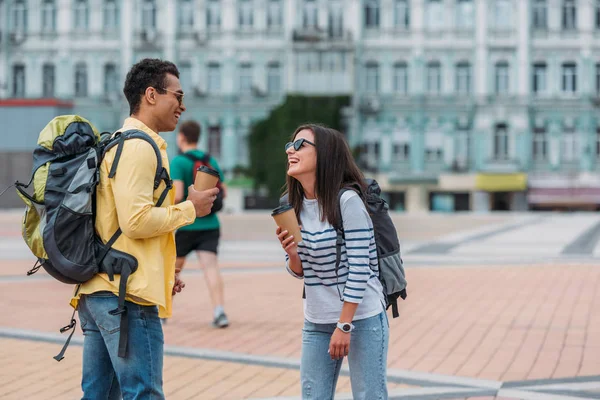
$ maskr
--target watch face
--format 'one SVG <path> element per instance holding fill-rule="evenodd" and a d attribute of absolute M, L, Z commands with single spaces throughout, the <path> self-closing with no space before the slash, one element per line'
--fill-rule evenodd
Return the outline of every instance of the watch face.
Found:
<path fill-rule="evenodd" d="M 344 324 L 343 326 L 343 330 L 346 332 L 350 331 L 350 327 L 351 328 L 349 324 Z"/>

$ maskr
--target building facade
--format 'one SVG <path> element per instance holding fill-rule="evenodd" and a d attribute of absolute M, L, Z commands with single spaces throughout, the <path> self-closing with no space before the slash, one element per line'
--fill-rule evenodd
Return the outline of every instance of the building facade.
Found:
<path fill-rule="evenodd" d="M 353 95 L 353 106 L 345 112 L 350 145 L 360 148 L 360 161 L 367 174 L 378 179 L 393 209 L 415 211 L 563 209 L 598 209 L 600 202 L 600 122 L 598 115 L 600 84 L 600 2 L 589 0 L 95 0 L 0 0 L 0 98 L 3 121 L 27 115 L 29 129 L 0 144 L 1 154 L 30 152 L 40 129 L 46 124 L 49 110 L 69 111 L 88 117 L 100 130 L 116 130 L 128 111 L 120 89 L 131 64 L 146 56 L 174 60 L 180 69 L 187 110 L 184 119 L 197 119 L 203 127 L 202 145 L 220 160 L 225 172 L 248 163 L 247 136 L 252 122 L 264 118 L 288 93 Z M 167 134 L 171 155 L 175 155 L 174 136 Z M 44 106 L 38 117 L 31 106 Z M 60 103 L 40 103 L 39 99 L 54 99 Z"/>

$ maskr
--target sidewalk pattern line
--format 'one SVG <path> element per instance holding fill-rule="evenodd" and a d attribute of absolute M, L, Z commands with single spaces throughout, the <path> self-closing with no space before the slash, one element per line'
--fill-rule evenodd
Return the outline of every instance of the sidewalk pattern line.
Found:
<path fill-rule="evenodd" d="M 389 399 L 411 399 L 415 400 L 446 399 L 465 397 L 497 396 L 529 400 L 542 399 L 546 400 L 559 399 L 572 400 L 599 399 L 599 395 L 592 390 L 600 390 L 600 376 L 583 376 L 571 378 L 541 379 L 507 382 L 407 370 L 389 369 L 387 382 L 419 386 L 419 388 L 405 388 L 390 390 Z M 261 356 L 207 349 L 165 345 L 165 357 L 171 356 L 267 367 L 300 370 L 300 359 L 270 356 Z M 62 335 L 28 330 L 8 328 L 0 328 L 0 338 L 62 344 L 66 338 Z M 70 344 L 77 346 L 82 346 L 84 338 L 80 335 L 75 335 Z M 347 364 L 341 371 L 341 376 L 350 376 Z M 273 399 L 284 400 L 295 400 L 299 397 L 271 398 Z M 347 395 L 336 396 L 336 399 L 352 399 Z"/>
<path fill-rule="evenodd" d="M 591 255 L 594 251 L 596 244 L 600 238 L 600 222 L 599 222 L 581 234 L 573 241 L 564 247 L 562 254 Z"/>

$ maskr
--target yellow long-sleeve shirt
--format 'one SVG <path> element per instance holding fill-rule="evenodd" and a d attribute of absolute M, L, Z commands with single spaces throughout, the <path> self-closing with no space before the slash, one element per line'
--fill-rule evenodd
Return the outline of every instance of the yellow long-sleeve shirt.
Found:
<path fill-rule="evenodd" d="M 142 305 L 158 305 L 160 317 L 171 317 L 176 253 L 174 231 L 179 227 L 193 223 L 196 217 L 194 206 L 189 200 L 173 206 L 175 193 L 174 189 L 169 192 L 160 208 L 154 206 L 166 186 L 163 181 L 156 190 L 153 189 L 157 163 L 156 154 L 150 144 L 140 139 L 129 139 L 124 142 L 123 150 L 117 167 L 116 174 L 112 179 L 108 177 L 115 155 L 117 146 L 113 147 L 105 156 L 100 167 L 100 182 L 97 188 L 96 221 L 96 231 L 105 244 L 120 226 L 123 232 L 112 247 L 136 257 L 139 269 L 129 277 L 126 300 Z M 120 278 L 117 274 L 111 283 L 106 274 L 101 273 L 79 287 L 71 300 L 71 306 L 77 307 L 80 296 L 100 291 L 110 291 L 118 295 Z M 167 144 L 159 135 L 137 119 L 131 117 L 126 119 L 121 131 L 136 129 L 144 131 L 155 141 L 160 150 L 163 167 L 169 169 L 169 160 L 166 152 Z"/>

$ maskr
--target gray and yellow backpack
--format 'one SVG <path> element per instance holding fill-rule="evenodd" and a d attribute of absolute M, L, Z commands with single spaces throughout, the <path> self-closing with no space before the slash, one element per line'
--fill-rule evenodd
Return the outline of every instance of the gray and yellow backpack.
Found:
<path fill-rule="evenodd" d="M 77 115 L 65 115 L 54 118 L 41 132 L 33 156 L 32 176 L 28 184 L 16 182 L 17 193 L 27 205 L 22 223 L 22 237 L 38 261 L 27 274 L 31 275 L 43 267 L 49 275 L 64 283 L 71 284 L 84 283 L 99 273 L 107 273 L 111 281 L 115 275 L 120 275 L 119 300 L 118 308 L 109 312 L 113 315 L 121 315 L 119 357 L 125 357 L 127 345 L 127 309 L 125 305 L 126 286 L 129 275 L 137 270 L 137 260 L 132 256 L 111 247 L 122 232 L 119 228 L 105 244 L 98 236 L 95 229 L 95 210 L 96 190 L 100 177 L 100 164 L 107 151 L 117 145 L 115 158 L 109 174 L 109 179 L 115 176 L 124 141 L 130 139 L 142 139 L 152 145 L 156 153 L 158 162 L 154 185 L 155 191 L 163 180 L 166 185 L 156 205 L 161 205 L 172 186 L 167 170 L 163 167 L 159 149 L 154 141 L 144 132 L 137 130 L 99 134 L 89 121 Z M 54 359 L 61 360 L 73 334 L 76 323 L 73 312 L 70 324 L 60 329 L 61 333 L 72 330 L 64 347 Z"/>

